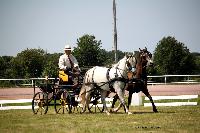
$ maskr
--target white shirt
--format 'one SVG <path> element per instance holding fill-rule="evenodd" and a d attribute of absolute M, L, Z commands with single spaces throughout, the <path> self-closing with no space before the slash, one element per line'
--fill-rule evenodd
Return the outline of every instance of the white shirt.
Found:
<path fill-rule="evenodd" d="M 67 68 L 71 68 L 71 64 L 68 58 L 68 55 L 64 54 L 60 56 L 58 66 L 59 64 L 59 68 L 65 70 Z M 75 57 L 71 54 L 70 53 L 69 57 L 74 65 L 74 67 L 78 67 L 78 63 Z"/>

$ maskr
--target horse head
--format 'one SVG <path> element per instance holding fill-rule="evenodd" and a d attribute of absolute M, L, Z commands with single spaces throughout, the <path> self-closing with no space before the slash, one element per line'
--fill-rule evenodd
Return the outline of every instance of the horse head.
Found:
<path fill-rule="evenodd" d="M 126 68 L 129 70 L 131 70 L 136 67 L 136 58 L 132 55 L 126 55 Z"/>
<path fill-rule="evenodd" d="M 146 48 L 141 50 L 139 47 L 140 52 L 139 50 L 139 54 L 142 62 L 144 65 L 145 66 L 153 66 L 152 54 L 148 51 L 146 47 L 144 47 Z"/>

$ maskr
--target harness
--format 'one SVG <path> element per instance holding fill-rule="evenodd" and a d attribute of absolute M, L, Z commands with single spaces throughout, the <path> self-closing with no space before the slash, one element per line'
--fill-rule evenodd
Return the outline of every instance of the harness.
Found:
<path fill-rule="evenodd" d="M 98 85 L 98 84 L 94 82 L 94 75 L 96 67 L 93 69 L 92 73 L 91 82 L 84 83 L 87 85 L 95 85 L 93 86 L 95 87 L 87 92 L 95 90 L 94 88 L 97 88 L 99 91 L 101 88 L 101 87 L 107 84 L 108 84 L 111 91 L 115 90 L 113 88 L 113 83 L 117 81 L 121 81 L 121 82 L 125 83 L 124 87 L 122 88 L 124 89 L 126 85 L 126 82 L 127 83 L 131 81 L 132 82 L 137 80 L 133 79 L 129 80 L 127 75 L 126 79 L 122 74 L 121 71 L 117 71 L 120 70 L 121 70 L 125 71 L 117 66 L 119 66 L 119 62 L 115 68 L 115 70 L 114 77 L 116 77 L 111 79 L 109 75 L 110 73 L 111 68 L 108 68 L 107 73 L 106 71 L 106 76 L 107 82 L 101 82 L 100 81 L 101 85 Z M 130 65 L 131 64 L 126 64 L 129 65 Z M 131 66 L 127 66 L 129 67 Z M 119 75 L 120 73 L 120 77 Z"/>
<path fill-rule="evenodd" d="M 102 89 L 101 88 L 101 87 L 107 84 L 109 85 L 110 91 L 113 91 L 114 93 L 113 83 L 116 81 L 120 81 L 126 83 L 130 82 L 131 81 L 127 78 L 124 78 L 121 73 L 120 73 L 122 77 L 119 77 L 117 73 L 117 78 L 115 74 L 115 78 L 110 79 L 109 73 L 111 68 L 108 69 L 106 73 L 106 77 L 108 81 L 106 82 L 100 82 L 103 84 L 99 85 L 96 85 L 98 84 L 94 82 L 94 73 L 96 68 L 94 68 L 94 70 L 92 72 L 92 82 L 87 82 L 86 85 L 94 85 L 94 88 L 86 92 L 89 92 L 95 90 L 95 87 L 97 91 Z M 117 71 L 118 70 L 122 70 L 120 68 L 116 67 L 116 73 Z M 125 87 L 124 85 L 123 90 Z"/>
<path fill-rule="evenodd" d="M 109 73 L 111 68 L 110 67 L 107 71 L 106 76 L 106 77 L 109 82 L 110 78 Z"/>

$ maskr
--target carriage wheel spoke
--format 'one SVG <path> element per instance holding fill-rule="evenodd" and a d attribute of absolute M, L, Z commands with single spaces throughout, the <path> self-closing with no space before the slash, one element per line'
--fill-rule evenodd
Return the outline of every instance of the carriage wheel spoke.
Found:
<path fill-rule="evenodd" d="M 36 115 L 37 114 L 40 108 L 39 107 L 36 111 Z"/>
<path fill-rule="evenodd" d="M 46 97 L 45 93 L 41 92 L 39 92 L 35 94 L 32 101 L 32 109 L 34 114 L 36 114 L 40 112 L 41 114 L 44 113 L 44 115 L 47 111 L 48 109 L 48 105 L 45 101 L 48 99 L 45 99 Z"/>

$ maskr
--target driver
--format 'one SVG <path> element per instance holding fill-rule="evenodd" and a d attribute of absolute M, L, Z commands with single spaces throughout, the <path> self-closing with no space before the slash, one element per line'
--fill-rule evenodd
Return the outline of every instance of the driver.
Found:
<path fill-rule="evenodd" d="M 63 80 L 63 82 L 67 82 L 71 84 L 73 83 L 72 79 L 74 75 L 78 75 L 80 71 L 79 66 L 77 60 L 72 54 L 71 51 L 72 53 L 72 49 L 70 45 L 66 45 L 64 49 L 64 54 L 60 56 L 58 66 L 59 64 L 59 78 Z"/>

